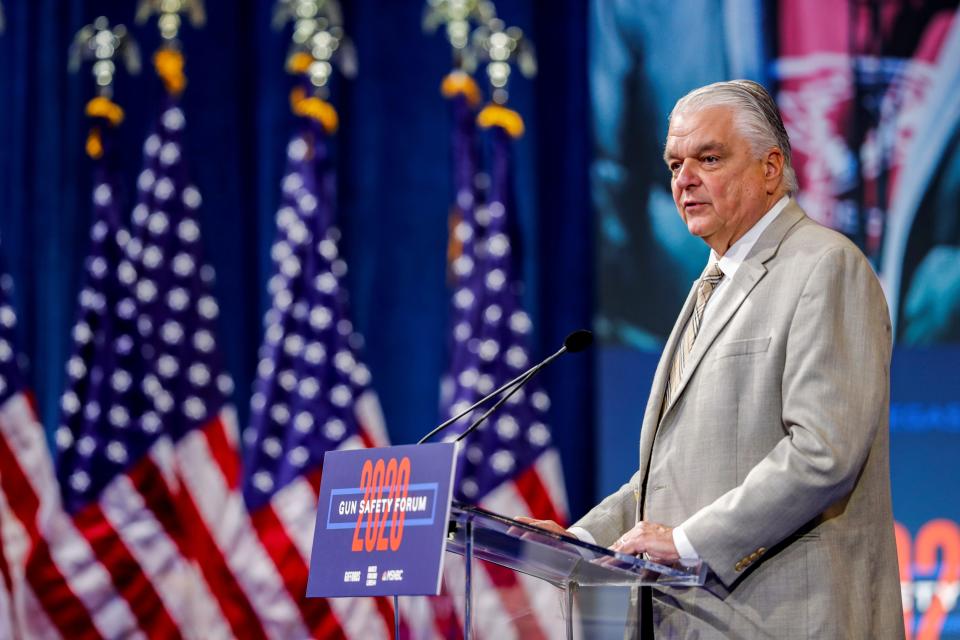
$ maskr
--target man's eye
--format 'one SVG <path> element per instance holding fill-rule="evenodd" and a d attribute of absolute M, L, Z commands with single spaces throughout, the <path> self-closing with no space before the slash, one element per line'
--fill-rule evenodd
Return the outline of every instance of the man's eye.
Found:
<path fill-rule="evenodd" d="M 674 162 L 669 164 L 669 168 L 671 172 L 671 173 L 676 174 L 680 169 L 681 165 L 677 162 Z"/>
<path fill-rule="evenodd" d="M 720 160 L 717 156 L 710 155 L 712 156 L 707 156 L 703 158 L 703 163 L 706 164 L 714 164 Z"/>

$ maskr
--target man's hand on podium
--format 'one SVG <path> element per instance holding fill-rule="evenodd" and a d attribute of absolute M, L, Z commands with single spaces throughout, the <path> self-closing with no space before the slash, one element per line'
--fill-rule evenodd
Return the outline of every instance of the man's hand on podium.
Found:
<path fill-rule="evenodd" d="M 559 524 L 552 520 L 540 520 L 523 516 L 519 516 L 514 518 L 516 521 L 550 531 L 550 532 L 566 536 L 576 538 Z"/>
<path fill-rule="evenodd" d="M 640 521 L 616 541 L 610 548 L 615 551 L 623 554 L 636 555 L 646 554 L 649 559 L 660 564 L 673 564 L 679 560 L 680 556 L 674 543 L 672 527 L 645 521 Z"/>

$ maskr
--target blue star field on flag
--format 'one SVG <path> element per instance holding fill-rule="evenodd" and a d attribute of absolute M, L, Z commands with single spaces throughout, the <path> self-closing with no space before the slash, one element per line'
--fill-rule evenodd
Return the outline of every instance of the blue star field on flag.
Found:
<path fill-rule="evenodd" d="M 510 137 L 501 128 L 493 128 L 492 134 L 492 169 L 488 194 L 484 202 L 479 198 L 469 170 L 455 169 L 458 207 L 462 218 L 451 228 L 455 238 L 462 246 L 462 253 L 451 261 L 455 285 L 452 311 L 453 343 L 450 372 L 444 390 L 446 416 L 452 416 L 523 371 L 530 364 L 528 346 L 532 324 L 521 304 L 522 289 L 516 257 L 517 235 L 512 216 L 511 158 Z M 530 466 L 551 445 L 550 433 L 545 421 L 550 399 L 535 380 L 518 392 L 480 428 L 468 437 L 458 466 L 457 499 L 474 503 Z M 458 162 L 470 164 L 473 151 L 470 146 L 462 142 L 454 145 Z M 456 126 L 466 128 L 474 125 L 461 113 Z M 463 431 L 470 422 L 464 419 L 453 432 Z"/>
<path fill-rule="evenodd" d="M 144 146 L 145 167 L 138 177 L 138 203 L 133 212 L 133 239 L 128 251 L 140 275 L 135 287 L 140 310 L 136 327 L 144 342 L 143 356 L 150 366 L 142 382 L 143 389 L 152 398 L 154 407 L 151 417 L 157 416 L 174 441 L 218 415 L 227 403 L 233 388 L 232 379 L 225 372 L 215 338 L 219 307 L 213 295 L 214 271 L 204 260 L 197 211 L 202 201 L 199 191 L 190 181 L 182 155 L 182 137 L 186 117 L 175 99 L 164 107 L 157 129 L 146 140 Z"/>
<path fill-rule="evenodd" d="M 125 253 L 132 237 L 122 221 L 119 183 L 113 147 L 114 127 L 102 126 L 103 155 L 95 164 L 90 250 L 84 264 L 84 274 L 78 301 L 78 316 L 72 330 L 74 346 L 66 367 L 69 382 L 61 398 L 61 423 L 54 435 L 59 455 L 57 469 L 65 506 L 71 512 L 77 511 L 97 496 L 116 475 L 124 471 L 147 451 L 159 433 L 159 423 L 141 421 L 151 402 L 137 384 L 144 372 L 136 328 L 139 310 L 133 286 L 137 279 L 136 269 Z"/>
<path fill-rule="evenodd" d="M 55 436 L 61 453 L 58 470 L 68 509 L 76 510 L 95 497 L 114 478 L 134 465 L 161 436 L 177 439 L 217 415 L 233 386 L 229 376 L 222 372 L 214 338 L 218 307 L 210 291 L 213 269 L 203 264 L 196 210 L 202 201 L 199 192 L 187 179 L 180 147 L 185 118 L 174 100 L 165 105 L 157 127 L 144 144 L 144 169 L 138 177 L 138 202 L 133 211 L 132 233 L 121 223 L 117 183 L 108 165 L 102 162 L 97 170 L 91 250 L 85 265 L 85 283 L 80 293 L 80 315 L 73 329 L 74 351 L 66 367 L 71 381 L 62 398 L 62 423 Z"/>
<path fill-rule="evenodd" d="M 342 447 L 361 434 L 363 426 L 357 416 L 357 403 L 370 389 L 371 372 L 357 358 L 361 340 L 348 318 L 346 294 L 342 282 L 347 268 L 338 251 L 340 232 L 335 225 L 334 184 L 327 135 L 317 123 L 305 121 L 299 133 L 293 137 L 287 148 L 288 168 L 282 183 L 282 201 L 276 216 L 277 234 L 271 252 L 276 271 L 267 285 L 273 302 L 264 319 L 265 331 L 251 404 L 251 422 L 243 437 L 247 448 L 244 493 L 249 508 L 254 511 L 293 480 L 319 468 L 325 452 Z"/>

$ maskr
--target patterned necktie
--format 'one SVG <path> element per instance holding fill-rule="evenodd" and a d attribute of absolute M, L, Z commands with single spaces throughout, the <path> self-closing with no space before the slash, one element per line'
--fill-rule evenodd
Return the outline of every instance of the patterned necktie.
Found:
<path fill-rule="evenodd" d="M 724 276 L 717 263 L 715 261 L 702 276 L 698 285 L 696 303 L 681 339 L 675 351 L 666 388 L 663 406 L 664 411 L 672 398 L 673 391 L 678 388 L 686 362 L 692 350 L 699 331 L 706 303 Z"/>

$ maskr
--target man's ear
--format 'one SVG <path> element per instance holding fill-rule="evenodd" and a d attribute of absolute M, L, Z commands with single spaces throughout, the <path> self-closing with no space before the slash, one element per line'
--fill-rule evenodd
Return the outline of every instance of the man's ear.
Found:
<path fill-rule="evenodd" d="M 766 189 L 769 194 L 774 193 L 780 184 L 783 173 L 784 163 L 784 157 L 779 148 L 772 148 L 767 153 L 764 159 L 764 177 L 766 185 Z"/>

